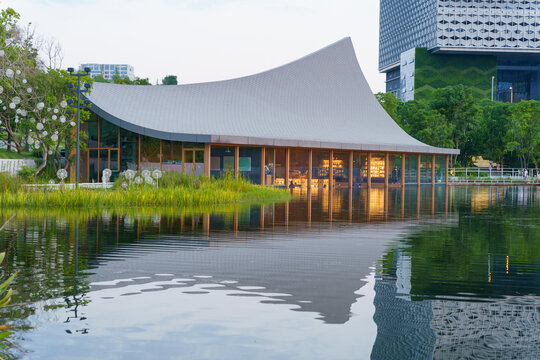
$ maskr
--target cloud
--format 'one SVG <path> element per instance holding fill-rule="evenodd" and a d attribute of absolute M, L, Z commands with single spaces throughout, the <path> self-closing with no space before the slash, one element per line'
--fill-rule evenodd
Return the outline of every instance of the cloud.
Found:
<path fill-rule="evenodd" d="M 224 79 L 247 75 L 266 70 L 296 59 L 347 36 L 351 36 L 362 68 L 374 91 L 382 91 L 384 87 L 384 77 L 378 73 L 378 0 L 337 0 L 332 2 L 317 0 L 144 0 L 4 0 L 0 3 L 2 7 L 10 6 L 20 12 L 24 22 L 31 21 L 42 35 L 55 37 L 63 46 L 66 66 L 76 66 L 84 62 L 113 63 L 128 63 L 134 66 L 137 76 L 148 77 L 153 82 L 169 74 L 177 74 L 181 84 Z"/>

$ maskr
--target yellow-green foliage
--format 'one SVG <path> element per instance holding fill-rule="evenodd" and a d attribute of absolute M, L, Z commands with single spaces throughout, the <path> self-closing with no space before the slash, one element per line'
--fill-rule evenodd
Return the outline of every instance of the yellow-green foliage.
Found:
<path fill-rule="evenodd" d="M 139 187 L 133 186 L 127 191 L 117 187 L 107 190 L 92 190 L 88 189 L 68 190 L 31 190 L 5 191 L 0 194 L 0 207 L 15 208 L 19 207 L 30 208 L 49 207 L 60 208 L 80 208 L 101 207 L 105 208 L 122 207 L 157 206 L 193 206 L 231 204 L 246 201 L 287 200 L 291 196 L 286 191 L 254 185 L 242 179 L 236 179 L 227 177 L 223 179 L 198 179 L 184 185 L 164 188 L 159 188 L 143 185 Z"/>
<path fill-rule="evenodd" d="M 12 289 L 8 287 L 13 280 L 16 275 L 15 273 L 6 280 L 0 284 L 0 308 L 6 306 L 11 301 Z M 10 335 L 11 331 L 2 331 L 10 328 L 6 325 L 2 325 L 0 328 L 0 341 L 9 335 Z M 0 254 L 0 263 L 4 262 L 3 261 L 5 256 L 5 251 Z"/>

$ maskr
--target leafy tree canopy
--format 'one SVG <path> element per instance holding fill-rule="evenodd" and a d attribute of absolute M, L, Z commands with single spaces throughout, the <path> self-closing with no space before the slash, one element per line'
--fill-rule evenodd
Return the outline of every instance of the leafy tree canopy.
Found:
<path fill-rule="evenodd" d="M 164 85 L 178 85 L 177 76 L 175 75 L 168 75 L 163 78 L 162 83 Z"/>

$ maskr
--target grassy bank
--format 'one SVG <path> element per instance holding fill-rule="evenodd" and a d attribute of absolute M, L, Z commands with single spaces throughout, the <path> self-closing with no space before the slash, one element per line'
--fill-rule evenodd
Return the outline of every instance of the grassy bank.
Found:
<path fill-rule="evenodd" d="M 116 183 L 113 189 L 104 190 L 100 189 L 56 190 L 44 189 L 36 190 L 25 189 L 22 183 L 14 178 L 0 180 L 0 208 L 105 208 L 159 206 L 191 207 L 233 204 L 241 202 L 257 202 L 273 200 L 286 200 L 290 199 L 290 194 L 283 190 L 254 185 L 243 179 L 237 179 L 230 177 L 219 179 L 196 179 L 180 175 L 166 174 L 158 187 L 144 185 L 131 187 L 125 191 L 120 184 L 125 180 L 121 178 Z"/>

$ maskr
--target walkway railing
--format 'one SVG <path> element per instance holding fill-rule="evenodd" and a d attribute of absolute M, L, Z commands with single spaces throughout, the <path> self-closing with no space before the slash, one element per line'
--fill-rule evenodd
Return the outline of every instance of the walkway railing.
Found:
<path fill-rule="evenodd" d="M 61 183 L 57 184 L 28 184 L 22 185 L 31 189 L 35 189 L 46 188 L 51 190 L 74 189 L 76 184 L 72 183 L 68 183 L 64 184 Z M 80 183 L 79 186 L 80 188 L 95 189 L 109 189 L 113 187 L 113 183 Z"/>
<path fill-rule="evenodd" d="M 502 184 L 522 184 L 526 183 L 531 184 L 535 184 L 540 183 L 540 169 L 534 168 L 523 169 L 517 168 L 492 168 L 472 167 L 468 168 L 449 168 L 449 183 L 479 183 L 488 183 L 493 184 L 497 183 Z"/>
<path fill-rule="evenodd" d="M 6 172 L 12 175 L 16 175 L 24 166 L 35 167 L 35 161 L 32 159 L 0 159 L 0 172 Z"/>

